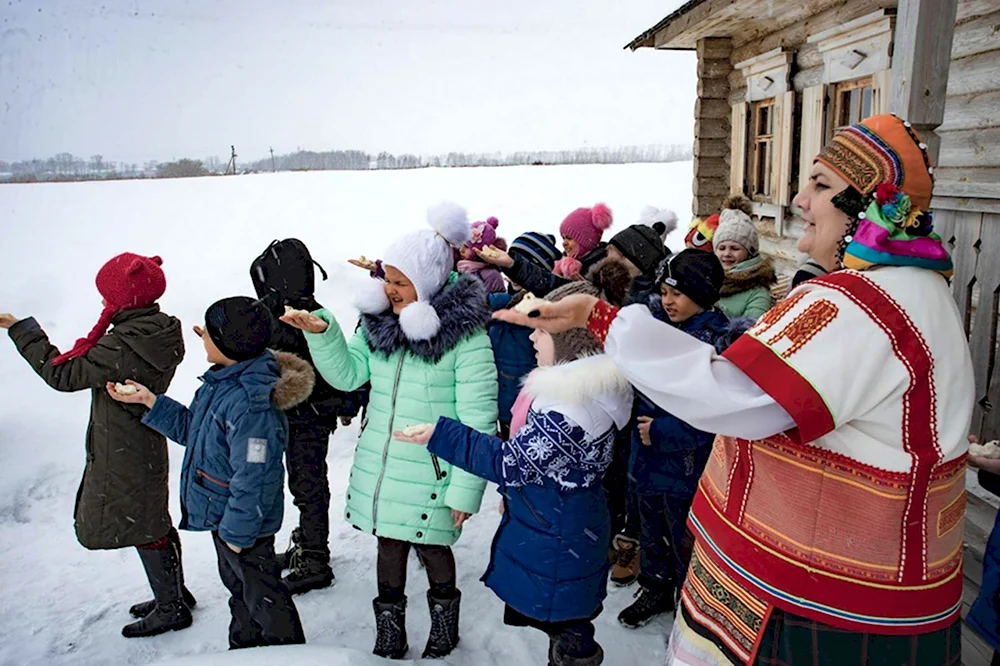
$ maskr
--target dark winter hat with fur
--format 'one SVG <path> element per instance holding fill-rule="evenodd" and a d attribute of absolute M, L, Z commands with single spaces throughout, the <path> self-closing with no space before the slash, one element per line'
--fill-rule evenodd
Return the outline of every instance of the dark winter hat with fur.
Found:
<path fill-rule="evenodd" d="M 643 224 L 634 224 L 619 232 L 610 239 L 609 244 L 617 249 L 624 257 L 630 261 L 645 275 L 652 275 L 661 262 L 666 258 L 667 252 L 659 233 L 651 227 Z"/>
<path fill-rule="evenodd" d="M 569 362 L 583 357 L 601 353 L 602 347 L 592 335 L 585 329 L 576 328 L 562 333 L 552 334 L 556 363 Z M 575 281 L 556 289 L 546 295 L 545 299 L 554 302 L 575 294 L 585 294 L 600 297 L 601 291 L 589 281 Z"/>
<path fill-rule="evenodd" d="M 266 350 L 270 342 L 272 333 L 270 312 L 262 302 L 248 297 L 238 296 L 220 300 L 209 307 L 205 315 L 206 331 L 219 350 L 229 359 L 238 362 L 255 358 Z"/>
<path fill-rule="evenodd" d="M 706 310 L 711 309 L 719 300 L 721 288 L 725 279 L 725 271 L 718 257 L 713 253 L 688 248 L 673 256 L 662 264 L 657 280 L 658 285 L 666 284 L 679 291 Z"/>

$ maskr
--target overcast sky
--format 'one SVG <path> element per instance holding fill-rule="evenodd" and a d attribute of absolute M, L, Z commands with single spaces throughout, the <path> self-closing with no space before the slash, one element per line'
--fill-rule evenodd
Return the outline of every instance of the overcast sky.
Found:
<path fill-rule="evenodd" d="M 693 52 L 623 51 L 622 46 L 681 4 L 681 0 L 179 0 L 0 0 L 0 159 L 15 160 L 66 152 L 129 161 L 227 155 L 231 142 L 245 159 L 264 157 L 270 145 L 280 154 L 302 148 L 431 153 L 691 142 L 697 65 Z"/>

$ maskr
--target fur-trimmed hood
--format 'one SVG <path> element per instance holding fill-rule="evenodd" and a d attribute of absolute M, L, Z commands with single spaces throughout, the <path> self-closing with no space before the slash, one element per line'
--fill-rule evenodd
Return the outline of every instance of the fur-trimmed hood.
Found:
<path fill-rule="evenodd" d="M 482 282 L 472 276 L 463 274 L 452 274 L 449 283 L 427 303 L 416 302 L 405 307 L 399 317 L 393 314 L 390 308 L 376 314 L 364 313 L 361 322 L 369 347 L 373 351 L 388 356 L 402 349 L 432 363 L 436 363 L 451 349 L 473 332 L 485 329 L 490 320 L 487 292 Z M 406 311 L 420 305 L 432 308 L 440 322 L 437 332 L 429 339 L 415 338 L 406 324 Z"/>
<path fill-rule="evenodd" d="M 631 385 L 609 356 L 600 354 L 569 362 L 537 368 L 527 376 L 524 385 L 535 401 L 551 405 L 596 403 L 606 410 L 620 429 L 626 425 L 630 417 L 633 391 Z"/>
<path fill-rule="evenodd" d="M 312 393 L 315 386 L 316 378 L 315 372 L 309 363 L 295 354 L 288 352 L 272 350 L 279 367 L 280 375 L 272 391 L 272 398 L 276 407 L 282 411 L 286 411 L 306 401 Z"/>
<path fill-rule="evenodd" d="M 725 280 L 719 294 L 723 297 L 743 292 L 756 287 L 762 287 L 769 288 L 777 282 L 777 276 L 771 259 L 764 254 L 748 259 L 725 271 Z"/>

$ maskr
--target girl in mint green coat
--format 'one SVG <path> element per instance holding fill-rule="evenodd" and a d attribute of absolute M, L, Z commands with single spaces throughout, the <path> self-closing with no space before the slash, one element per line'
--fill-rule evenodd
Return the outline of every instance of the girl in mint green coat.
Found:
<path fill-rule="evenodd" d="M 411 426 L 434 423 L 443 415 L 484 433 L 494 435 L 497 418 L 497 373 L 486 325 L 490 316 L 486 290 L 476 278 L 453 273 L 453 247 L 461 246 L 472 235 L 464 210 L 444 203 L 429 212 L 430 229 L 414 232 L 398 240 L 384 254 L 385 281 L 373 280 L 358 295 L 357 304 L 362 313 L 361 325 L 349 340 L 329 311 L 321 310 L 311 315 L 291 313 L 282 320 L 305 330 L 313 360 L 322 377 L 337 390 L 351 391 L 371 381 L 371 398 L 355 454 L 347 495 L 345 518 L 358 529 L 378 536 L 378 597 L 373 601 L 377 628 L 375 655 L 402 659 L 408 650 L 405 627 L 405 584 L 407 559 L 411 547 L 416 549 L 430 580 L 431 633 L 423 657 L 445 657 L 458 643 L 459 590 L 455 586 L 455 561 L 450 547 L 459 538 L 464 521 L 479 510 L 486 482 L 427 453 L 426 449 L 393 440 L 391 432 Z"/>

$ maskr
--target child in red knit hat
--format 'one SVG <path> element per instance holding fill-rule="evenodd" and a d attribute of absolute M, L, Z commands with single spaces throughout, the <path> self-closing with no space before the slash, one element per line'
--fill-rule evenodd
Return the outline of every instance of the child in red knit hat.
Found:
<path fill-rule="evenodd" d="M 140 620 L 124 627 L 124 637 L 149 636 L 190 626 L 195 600 L 184 585 L 179 538 L 168 511 L 168 457 L 165 437 L 142 425 L 143 408 L 116 403 L 107 393 L 105 385 L 133 378 L 161 393 L 167 389 L 185 353 L 179 320 L 161 312 L 157 302 L 167 288 L 160 258 L 125 253 L 112 258 L 99 271 L 95 282 L 105 305 L 96 326 L 68 352 L 60 353 L 33 317 L 20 320 L 9 314 L 0 314 L 0 323 L 34 371 L 52 387 L 61 392 L 92 391 L 91 415 L 87 431 L 85 470 L 75 505 L 75 529 L 79 542 L 87 549 L 137 548 L 155 598 L 132 607 L 129 612 Z M 132 389 L 122 384 L 117 390 L 127 392 Z"/>

